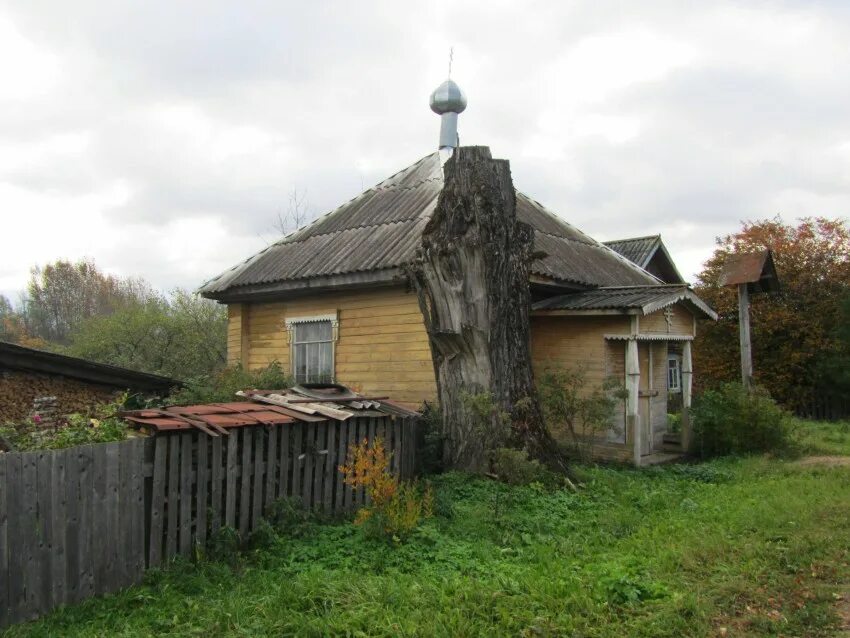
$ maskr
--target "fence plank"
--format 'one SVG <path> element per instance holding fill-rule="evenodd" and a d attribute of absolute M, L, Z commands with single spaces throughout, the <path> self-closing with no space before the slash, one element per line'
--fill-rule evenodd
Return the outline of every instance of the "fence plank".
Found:
<path fill-rule="evenodd" d="M 179 510 L 179 463 L 180 439 L 178 434 L 169 434 L 168 471 L 166 522 L 165 561 L 171 561 L 177 553 Z"/>
<path fill-rule="evenodd" d="M 285 424 L 280 426 L 280 452 L 279 475 L 278 498 L 286 498 L 289 496 L 291 468 L 293 464 L 291 460 L 291 441 L 292 431 L 297 425 L 291 425 Z"/>
<path fill-rule="evenodd" d="M 192 501 L 192 483 L 193 475 L 192 459 L 193 433 L 182 433 L 180 437 L 180 484 L 179 488 L 180 512 L 179 535 L 179 553 L 185 556 L 190 556 L 192 547 L 192 519 L 191 515 Z"/>
<path fill-rule="evenodd" d="M 264 505 L 267 510 L 276 498 L 277 462 L 277 445 L 278 431 L 283 427 L 274 425 L 269 427 L 268 434 L 268 442 L 266 458 L 265 477 L 265 498 Z"/>
<path fill-rule="evenodd" d="M 324 496 L 323 487 L 325 470 L 325 466 L 327 459 L 327 431 L 329 422 L 321 422 L 314 425 L 316 432 L 316 439 L 315 444 L 316 454 L 314 457 L 314 473 L 312 493 L 312 507 L 317 510 L 321 507 Z"/>
<path fill-rule="evenodd" d="M 304 474 L 302 480 L 302 503 L 305 508 L 310 508 L 312 504 L 313 472 L 315 462 L 316 440 L 317 429 L 316 424 L 308 423 L 305 427 L 304 456 Z"/>
<path fill-rule="evenodd" d="M 14 513 L 7 519 L 9 544 L 8 567 L 8 593 L 9 615 L 8 619 L 9 623 L 18 622 L 22 617 L 23 605 L 25 598 L 24 581 L 22 576 L 24 568 L 24 550 L 21 539 L 26 529 L 24 506 L 23 481 L 23 455 L 15 453 L 6 455 L 6 489 L 8 511 Z"/>
<path fill-rule="evenodd" d="M 118 567 L 121 548 L 115 540 L 120 538 L 119 533 L 119 484 L 120 480 L 119 457 L 119 441 L 103 444 L 106 449 L 106 485 L 107 533 L 105 537 L 108 541 L 103 549 L 107 555 L 107 561 L 103 592 L 108 593 L 116 590 L 121 587 L 120 571 Z"/>
<path fill-rule="evenodd" d="M 52 469 L 55 455 L 50 452 L 42 451 L 36 453 L 37 502 L 37 516 L 34 531 L 36 536 L 35 543 L 34 561 L 27 576 L 30 585 L 28 589 L 28 611 L 31 618 L 37 617 L 52 607 L 52 589 L 50 585 L 52 573 L 51 530 L 52 518 Z"/>
<path fill-rule="evenodd" d="M 163 529 L 165 505 L 166 474 L 168 457 L 168 438 L 164 436 L 157 436 L 155 440 L 152 485 L 148 565 L 152 567 L 157 567 L 161 564 L 163 552 Z"/>
<path fill-rule="evenodd" d="M 330 513 L 333 509 L 333 493 L 337 454 L 337 427 L 335 422 L 329 421 L 327 425 L 326 450 L 323 482 L 324 484 L 324 492 L 322 500 L 323 508 L 325 512 Z"/>
<path fill-rule="evenodd" d="M 9 554 L 8 535 L 9 487 L 6 481 L 6 474 L 7 460 L 12 454 L 5 453 L 0 455 L 0 629 L 10 623 L 9 616 Z"/>
<path fill-rule="evenodd" d="M 80 586 L 82 579 L 82 573 L 79 557 L 78 546 L 81 538 L 80 533 L 79 511 L 82 500 L 91 498 L 87 492 L 84 496 L 80 489 L 80 454 L 77 448 L 72 448 L 67 451 L 65 466 L 65 473 L 66 477 L 64 483 L 59 485 L 58 489 L 65 489 L 65 517 L 62 525 L 65 556 L 65 566 L 64 575 L 65 585 L 64 602 L 73 603 L 80 600 Z"/>
<path fill-rule="evenodd" d="M 50 482 L 51 486 L 51 511 L 50 534 L 49 538 L 51 553 L 51 579 L 50 583 L 51 591 L 50 599 L 52 608 L 67 602 L 67 559 L 65 527 L 68 515 L 66 509 L 67 504 L 66 495 L 66 466 L 72 449 L 55 451 Z"/>
<path fill-rule="evenodd" d="M 239 510 L 239 531 L 243 542 L 246 538 L 249 530 L 250 514 L 251 480 L 252 468 L 251 459 L 253 432 L 253 428 L 247 427 L 241 428 L 242 442 L 243 447 L 242 451 L 240 495 Z"/>
<path fill-rule="evenodd" d="M 204 434 L 197 434 L 197 441 L 196 498 L 195 510 L 196 514 L 195 541 L 199 547 L 204 547 L 206 543 L 207 527 L 207 518 L 209 490 L 208 482 L 209 468 L 208 451 L 211 437 Z"/>
<path fill-rule="evenodd" d="M 117 587 L 124 587 L 132 583 L 132 570 L 135 549 L 132 542 L 133 511 L 135 504 L 133 502 L 130 476 L 133 450 L 132 441 L 128 441 L 121 444 L 118 450 L 119 465 L 118 499 L 118 527 L 115 534 L 112 538 L 113 542 L 117 542 L 119 547 L 115 569 Z"/>
<path fill-rule="evenodd" d="M 222 503 L 222 443 L 223 437 L 220 436 L 212 439 L 211 496 L 211 530 L 214 535 L 219 530 L 221 525 Z"/>
<path fill-rule="evenodd" d="M 372 417 L 367 420 L 368 425 L 367 436 L 369 448 L 374 448 L 376 435 L 376 424 L 377 418 Z M 363 493 L 363 502 L 367 505 L 371 504 L 371 499 L 367 491 L 364 488 Z"/>
<path fill-rule="evenodd" d="M 352 446 L 356 445 L 357 439 L 357 417 L 348 420 L 347 448 L 350 452 Z M 355 490 L 351 486 L 346 484 L 344 490 L 345 494 L 344 499 L 344 507 L 347 512 L 355 506 L 354 495 Z"/>
<path fill-rule="evenodd" d="M 301 491 L 301 480 L 303 463 L 302 452 L 302 434 L 305 424 L 298 422 L 293 427 L 293 437 L 291 457 L 292 467 L 292 485 L 291 489 L 292 497 L 303 503 Z"/>
<path fill-rule="evenodd" d="M 337 465 L 340 466 L 346 463 L 348 444 L 348 423 L 344 421 L 338 423 L 336 428 L 338 433 L 337 440 Z M 336 476 L 336 489 L 334 503 L 334 512 L 342 512 L 345 508 L 345 489 L 344 476 L 342 472 L 337 471 Z"/>
<path fill-rule="evenodd" d="M 129 476 L 130 480 L 129 495 L 131 501 L 130 532 L 129 536 L 132 549 L 131 561 L 129 565 L 128 580 L 128 585 L 132 585 L 139 581 L 144 572 L 145 566 L 145 537 L 144 533 L 146 520 L 145 503 L 145 494 L 144 465 L 148 441 L 144 439 L 135 439 L 130 441 L 129 446 L 131 450 Z"/>
<path fill-rule="evenodd" d="M 265 429 L 263 426 L 251 427 L 254 432 L 254 450 L 253 475 L 253 490 L 251 520 L 251 530 L 256 529 L 262 514 L 264 479 L 264 443 Z"/>
<path fill-rule="evenodd" d="M 227 447 L 227 465 L 225 475 L 225 525 L 235 530 L 236 528 L 236 494 L 237 486 L 236 475 L 238 459 L 237 455 L 238 451 L 239 432 L 235 430 L 231 430 L 228 436 Z"/>
<path fill-rule="evenodd" d="M 94 519 L 95 506 L 94 501 L 94 445 L 88 445 L 78 448 L 79 478 L 79 489 L 82 497 L 79 504 L 78 559 L 80 572 L 82 577 L 78 590 L 78 598 L 82 600 L 94 595 L 94 582 L 95 576 L 93 540 L 95 526 Z"/>

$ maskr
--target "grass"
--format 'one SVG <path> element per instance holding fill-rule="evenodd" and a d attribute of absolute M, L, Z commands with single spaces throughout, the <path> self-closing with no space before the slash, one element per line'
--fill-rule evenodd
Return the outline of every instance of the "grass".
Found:
<path fill-rule="evenodd" d="M 217 562 L 185 563 L 149 575 L 145 584 L 105 598 L 57 611 L 41 621 L 11 628 L 5 636 L 327 636 L 831 636 L 837 623 L 835 596 L 850 580 L 850 534 L 846 531 L 850 503 L 850 467 L 809 465 L 790 460 L 753 457 L 641 470 L 590 466 L 579 468 L 586 486 L 580 493 L 508 486 L 453 473 L 436 479 L 437 512 L 409 542 L 395 548 L 367 539 L 350 523 L 308 525 L 302 537 L 277 537 L 261 549 L 251 550 L 236 569 Z M 850 454 L 850 426 L 799 423 L 806 450 L 819 454 Z"/>

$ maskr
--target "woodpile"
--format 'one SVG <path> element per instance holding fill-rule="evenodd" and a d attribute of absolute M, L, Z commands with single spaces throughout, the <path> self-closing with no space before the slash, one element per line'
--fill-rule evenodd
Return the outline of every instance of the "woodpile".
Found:
<path fill-rule="evenodd" d="M 46 412 L 47 419 L 54 419 L 61 415 L 76 413 L 89 413 L 95 404 L 110 401 L 116 396 L 116 391 L 112 388 L 84 382 L 63 377 L 16 371 L 5 371 L 0 374 L 0 423 L 21 423 L 42 409 Z M 45 397 L 51 401 L 42 401 Z"/>

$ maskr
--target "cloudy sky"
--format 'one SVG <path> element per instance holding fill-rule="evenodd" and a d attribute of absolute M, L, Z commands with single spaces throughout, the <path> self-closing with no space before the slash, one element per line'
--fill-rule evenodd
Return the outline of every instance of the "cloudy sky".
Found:
<path fill-rule="evenodd" d="M 440 122 L 427 108 L 428 93 L 446 77 L 449 47 L 455 47 L 453 77 L 468 94 L 469 107 L 460 120 L 461 143 L 489 145 L 496 156 L 510 159 L 516 186 L 600 240 L 661 232 L 685 277 L 691 277 L 711 252 L 715 236 L 735 230 L 740 220 L 780 215 L 788 221 L 804 215 L 847 216 L 850 209 L 850 2 L 710 2 L 500 1 L 354 2 L 90 1 L 0 0 L 0 292 L 14 298 L 25 285 L 31 265 L 90 256 L 109 273 L 144 276 L 159 288 L 194 287 L 275 239 L 274 221 L 297 188 L 313 214 L 321 214 L 433 150 Z"/>

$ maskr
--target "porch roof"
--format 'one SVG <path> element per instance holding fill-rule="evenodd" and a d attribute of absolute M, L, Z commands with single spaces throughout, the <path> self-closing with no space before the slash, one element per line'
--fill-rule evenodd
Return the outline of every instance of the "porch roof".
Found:
<path fill-rule="evenodd" d="M 685 303 L 694 311 L 712 319 L 717 319 L 717 314 L 686 285 L 655 285 L 651 286 L 635 286 L 607 287 L 556 296 L 536 302 L 531 309 L 536 313 L 544 314 L 566 311 L 572 313 L 584 314 L 615 313 L 646 315 L 677 303 Z"/>

